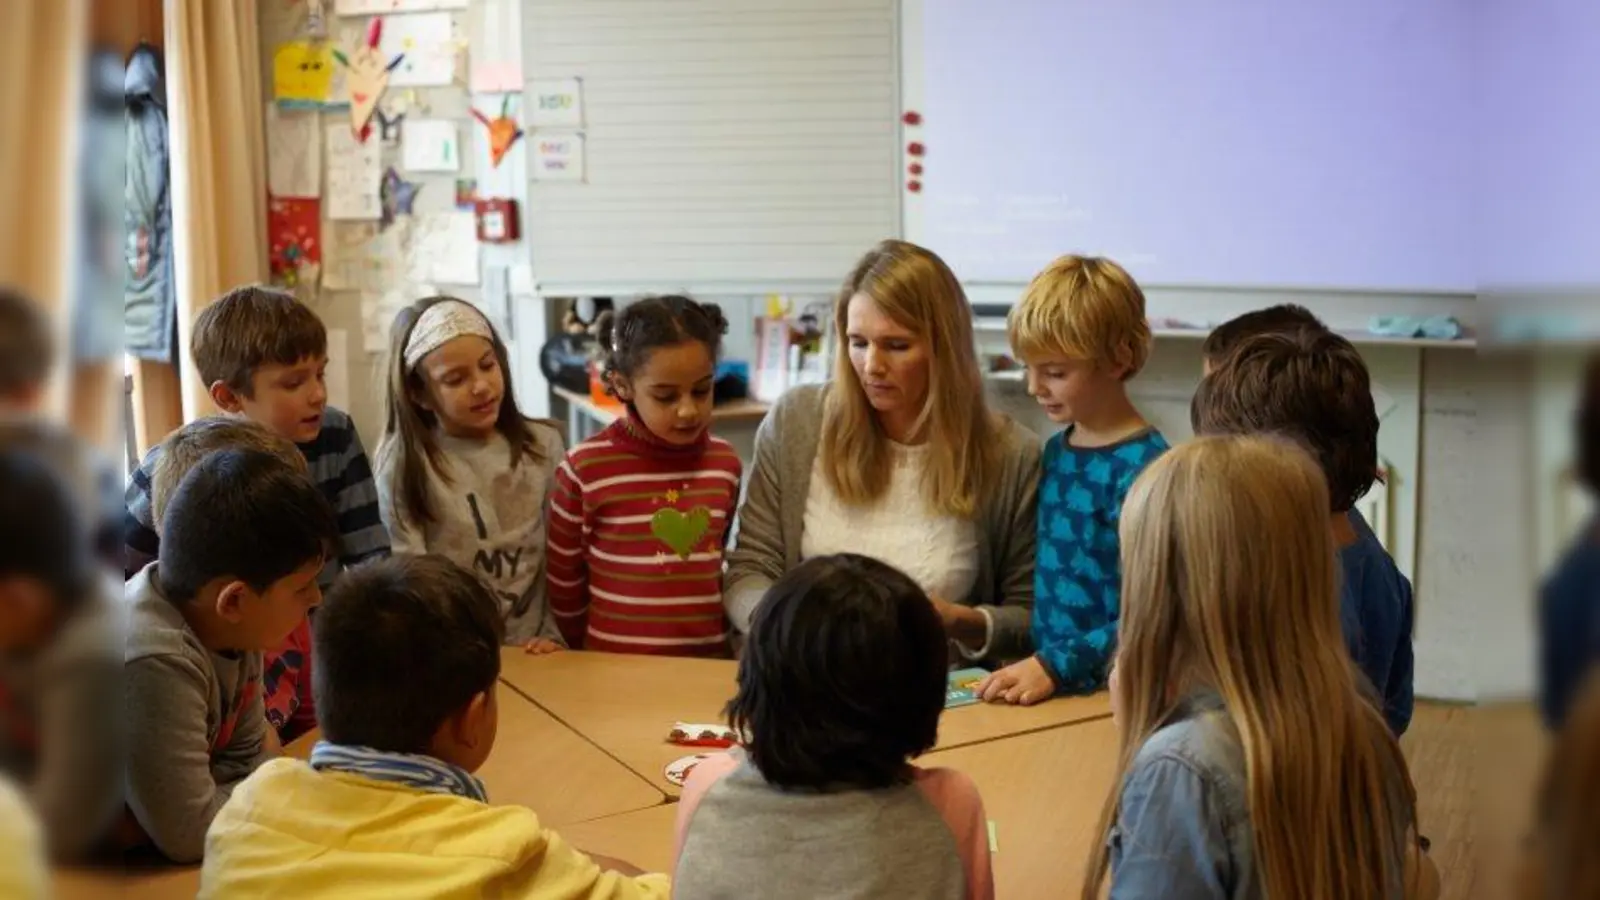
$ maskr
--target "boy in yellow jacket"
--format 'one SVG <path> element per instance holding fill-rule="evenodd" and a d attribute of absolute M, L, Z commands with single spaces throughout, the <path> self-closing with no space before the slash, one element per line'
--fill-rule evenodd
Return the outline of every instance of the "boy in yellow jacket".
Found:
<path fill-rule="evenodd" d="M 207 834 L 200 898 L 440 898 L 591 898 L 595 900 L 646 900 L 669 897 L 669 880 L 664 874 L 628 877 L 601 867 L 545 828 L 527 807 L 490 805 L 481 782 L 471 774 L 489 755 L 497 731 L 496 685 L 503 625 L 497 601 L 474 575 L 440 556 L 400 556 L 346 572 L 321 607 L 314 632 L 313 690 L 322 737 L 307 762 L 283 758 L 266 764 L 238 786 Z"/>

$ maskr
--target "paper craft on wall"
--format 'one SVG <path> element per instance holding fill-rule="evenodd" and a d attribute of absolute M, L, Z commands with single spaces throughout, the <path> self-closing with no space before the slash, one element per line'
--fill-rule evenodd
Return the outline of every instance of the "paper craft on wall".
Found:
<path fill-rule="evenodd" d="M 369 290 L 397 283 L 400 276 L 400 262 L 405 245 L 406 227 L 410 220 L 403 220 L 386 231 L 380 231 L 376 222 L 333 222 L 323 237 L 322 282 L 324 288 L 332 290 Z"/>
<path fill-rule="evenodd" d="M 327 37 L 326 0 L 305 0 L 307 11 L 307 20 L 306 27 L 307 33 L 319 39 Z"/>
<path fill-rule="evenodd" d="M 334 48 L 326 43 L 298 40 L 280 45 L 273 54 L 273 88 L 275 103 L 284 108 L 319 109 L 328 104 L 332 95 L 335 63 Z"/>
<path fill-rule="evenodd" d="M 322 139 L 319 114 L 308 112 L 282 112 L 270 105 L 267 110 L 267 144 L 270 194 L 275 197 L 318 198 L 321 194 L 321 151 Z"/>
<path fill-rule="evenodd" d="M 269 268 L 273 283 L 292 288 L 303 284 L 315 284 L 322 257 L 320 200 L 315 198 L 286 198 L 272 197 L 269 203 L 268 237 L 269 243 Z"/>
<path fill-rule="evenodd" d="M 576 78 L 534 80 L 530 85 L 533 101 L 529 115 L 531 127 L 538 129 L 547 127 L 574 128 L 583 126 L 583 115 L 581 91 L 581 81 Z"/>
<path fill-rule="evenodd" d="M 346 90 L 350 105 L 351 128 L 358 140 L 365 143 L 371 131 L 371 120 L 379 101 L 390 80 L 390 73 L 404 61 L 403 56 L 385 57 L 380 50 L 384 20 L 380 18 L 370 21 L 363 45 L 349 55 L 337 50 L 333 51 L 336 60 L 345 67 Z"/>
<path fill-rule="evenodd" d="M 465 212 L 448 212 L 413 217 L 410 242 L 405 257 L 407 261 L 407 280 L 414 282 L 433 282 L 449 284 L 476 285 L 480 279 L 479 256 L 475 216 Z"/>
<path fill-rule="evenodd" d="M 488 129 L 492 165 L 498 166 L 515 141 L 523 135 L 523 131 L 508 114 L 510 99 L 509 94 L 502 98 L 502 105 L 499 115 L 492 120 L 477 109 L 472 110 L 472 115 Z"/>
<path fill-rule="evenodd" d="M 391 16 L 386 19 L 380 49 L 386 55 L 402 55 L 403 59 L 391 75 L 392 86 L 447 86 L 455 81 L 461 44 L 450 13 L 444 12 Z"/>
<path fill-rule="evenodd" d="M 339 16 L 360 16 L 404 12 L 414 12 L 449 9 L 465 9 L 469 7 L 469 0 L 336 0 L 335 10 Z"/>
<path fill-rule="evenodd" d="M 482 0 L 476 33 L 472 37 L 469 57 L 471 90 L 476 93 L 521 93 L 524 88 L 522 61 L 522 36 L 521 0 Z"/>
<path fill-rule="evenodd" d="M 455 183 L 455 207 L 459 210 L 474 210 L 476 205 L 477 183 L 475 179 L 457 179 Z"/>
<path fill-rule="evenodd" d="M 380 142 L 383 146 L 391 147 L 400 145 L 401 131 L 401 125 L 406 116 L 404 112 L 386 113 L 382 107 L 374 110 L 373 118 L 377 121 L 379 128 Z"/>
<path fill-rule="evenodd" d="M 585 179 L 584 150 L 584 135 L 580 132 L 564 133 L 538 133 L 532 141 L 534 146 L 532 179 L 538 181 L 557 181 L 580 182 Z"/>
<path fill-rule="evenodd" d="M 422 185 L 404 180 L 392 166 L 384 173 L 380 185 L 380 199 L 382 211 L 380 219 L 380 228 L 388 228 L 395 220 L 398 215 L 411 215 L 416 195 Z"/>
<path fill-rule="evenodd" d="M 327 180 L 326 195 L 329 219 L 340 220 L 380 219 L 382 212 L 380 185 L 382 171 L 380 146 L 375 142 L 361 143 L 356 140 L 348 127 L 338 124 L 327 125 L 326 136 Z"/>
<path fill-rule="evenodd" d="M 408 126 L 403 145 L 403 167 L 408 171 L 431 172 L 455 172 L 460 170 L 459 131 L 455 122 L 441 119 L 414 120 Z"/>

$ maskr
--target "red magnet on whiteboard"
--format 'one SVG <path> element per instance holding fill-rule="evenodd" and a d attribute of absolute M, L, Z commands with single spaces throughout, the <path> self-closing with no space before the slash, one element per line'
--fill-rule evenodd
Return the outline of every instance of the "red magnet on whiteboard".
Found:
<path fill-rule="evenodd" d="M 908 182 L 906 186 L 908 191 L 915 193 L 920 192 L 921 188 L 921 181 L 914 179 Z"/>
<path fill-rule="evenodd" d="M 921 175 L 923 172 L 923 167 L 920 163 L 914 162 L 908 166 L 908 172 L 913 175 Z"/>
<path fill-rule="evenodd" d="M 922 156 L 925 150 L 924 145 L 920 142 L 912 142 L 907 145 L 907 153 L 913 156 Z"/>
<path fill-rule="evenodd" d="M 919 112 L 913 111 L 906 111 L 902 117 L 902 121 L 905 125 L 914 126 L 921 124 L 922 118 Z"/>

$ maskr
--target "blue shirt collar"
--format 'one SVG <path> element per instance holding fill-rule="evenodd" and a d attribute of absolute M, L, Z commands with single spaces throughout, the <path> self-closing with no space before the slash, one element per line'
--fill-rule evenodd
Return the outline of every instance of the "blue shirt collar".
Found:
<path fill-rule="evenodd" d="M 459 767 L 426 755 L 385 752 L 366 747 L 336 744 L 319 740 L 312 749 L 309 764 L 314 770 L 350 773 L 376 780 L 399 784 L 430 792 L 454 795 L 487 803 L 487 795 L 481 780 Z"/>

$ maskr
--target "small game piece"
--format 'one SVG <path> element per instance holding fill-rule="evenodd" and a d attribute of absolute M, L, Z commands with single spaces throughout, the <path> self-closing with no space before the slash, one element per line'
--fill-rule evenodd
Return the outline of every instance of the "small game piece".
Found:
<path fill-rule="evenodd" d="M 737 734 L 730 729 L 720 725 L 698 724 L 678 722 L 667 737 L 669 743 L 685 746 L 697 746 L 725 748 L 733 747 L 739 743 Z"/>
<path fill-rule="evenodd" d="M 979 702 L 975 688 L 989 673 L 981 668 L 968 668 L 951 672 L 948 677 L 948 686 L 945 707 L 950 708 L 974 704 Z"/>

